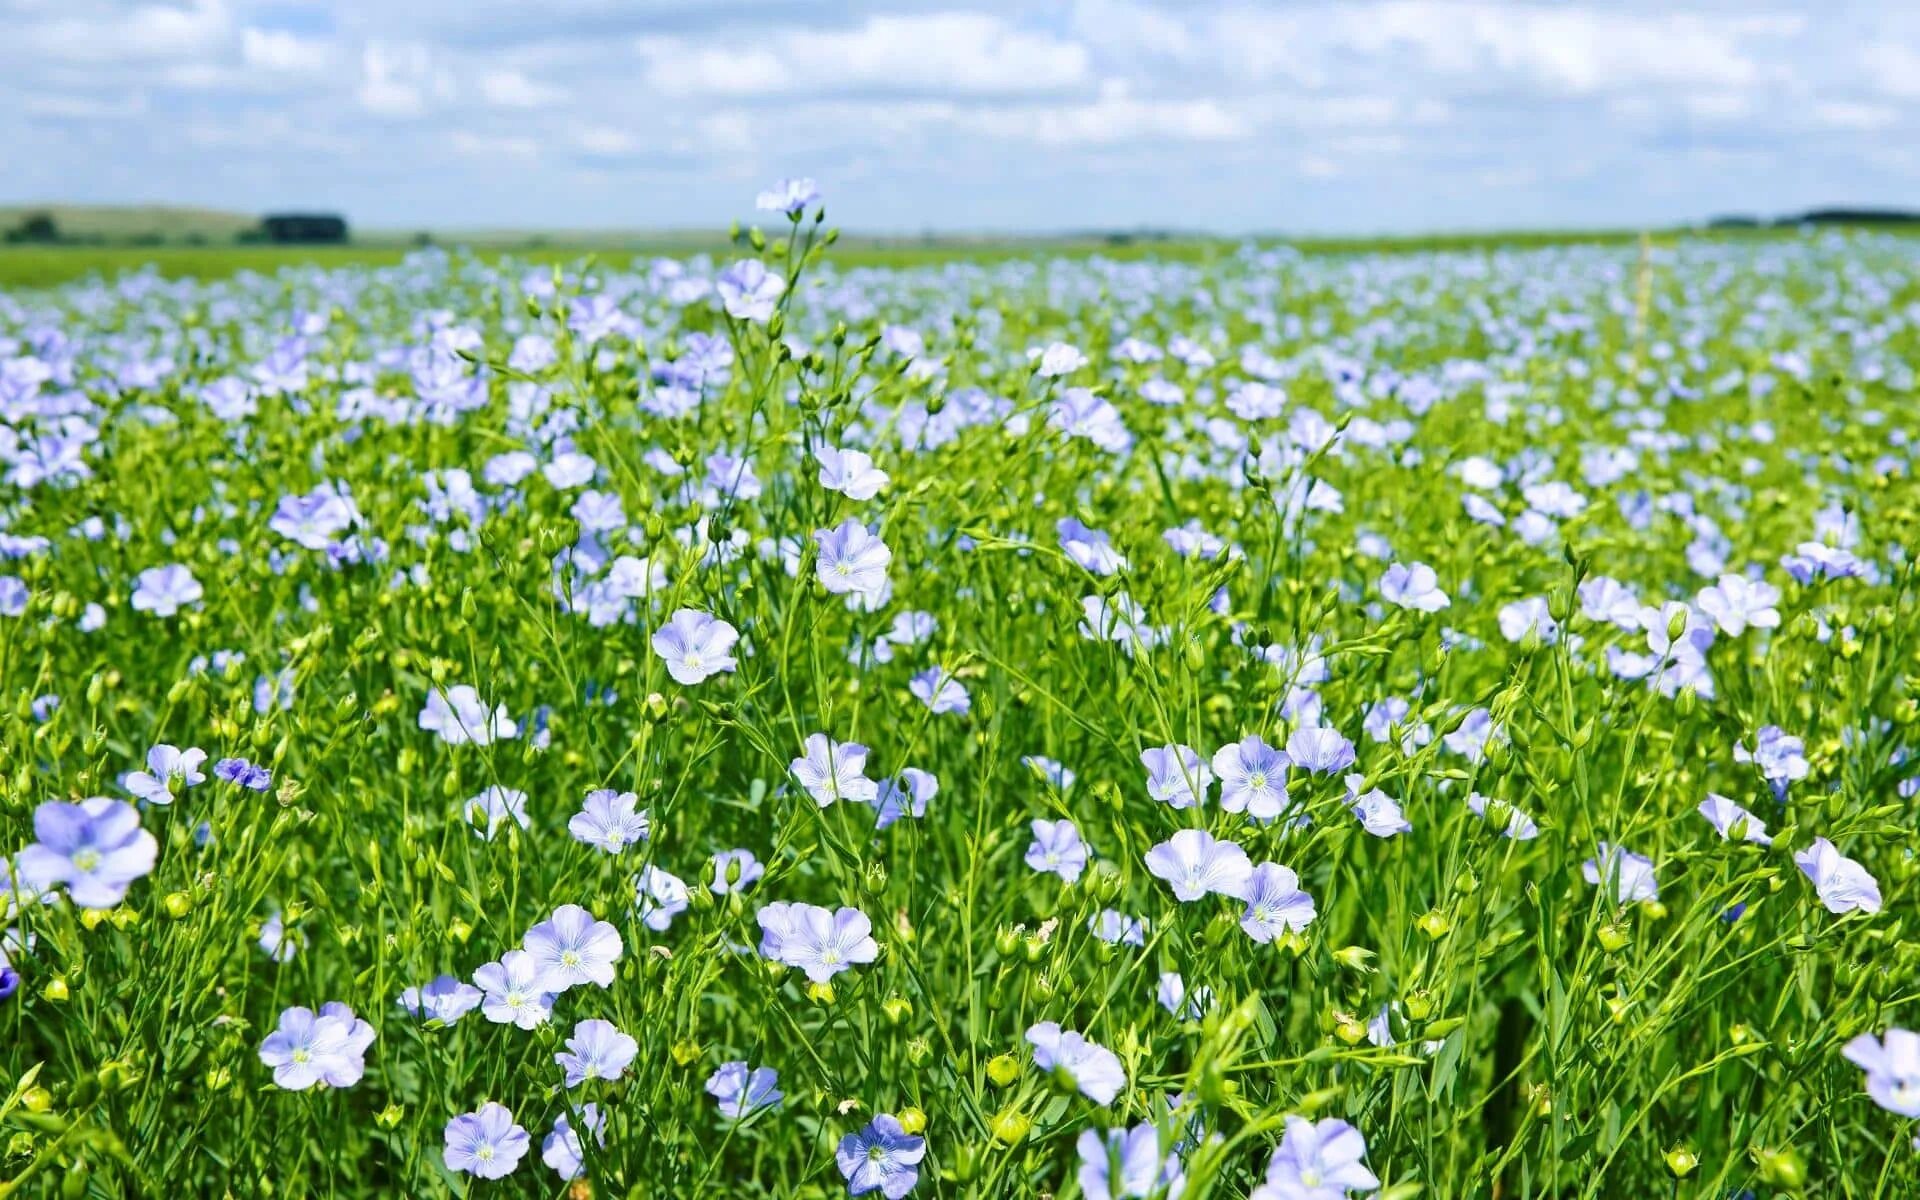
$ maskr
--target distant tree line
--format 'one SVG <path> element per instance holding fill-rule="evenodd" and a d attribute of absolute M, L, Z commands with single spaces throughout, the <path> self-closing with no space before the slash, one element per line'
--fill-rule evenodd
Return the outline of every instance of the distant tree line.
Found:
<path fill-rule="evenodd" d="M 8 243 L 52 244 L 62 240 L 56 221 L 50 213 L 39 212 L 26 214 L 18 224 L 0 235 Z"/>
<path fill-rule="evenodd" d="M 1803 225 L 1901 225 L 1920 224 L 1920 211 L 1895 209 L 1840 207 L 1812 209 L 1769 219 L 1753 215 L 1737 214 L 1718 216 L 1708 222 L 1708 228 L 1729 229 L 1787 228 Z"/>
<path fill-rule="evenodd" d="M 301 213 L 287 213 L 264 216 L 257 230 L 242 234 L 239 240 L 283 244 L 339 244 L 349 241 L 348 227 L 344 218 L 333 214 Z"/>
<path fill-rule="evenodd" d="M 190 231 L 172 240 L 156 230 L 114 237 L 99 233 L 75 234 L 61 229 L 55 215 L 47 210 L 25 213 L 15 225 L 0 232 L 0 242 L 25 245 L 106 244 L 159 245 L 171 240 L 193 245 L 204 245 L 216 239 L 200 231 Z M 295 213 L 267 215 L 256 226 L 232 235 L 232 240 L 244 244 L 339 244 L 349 242 L 349 228 L 344 218 L 335 214 Z"/>

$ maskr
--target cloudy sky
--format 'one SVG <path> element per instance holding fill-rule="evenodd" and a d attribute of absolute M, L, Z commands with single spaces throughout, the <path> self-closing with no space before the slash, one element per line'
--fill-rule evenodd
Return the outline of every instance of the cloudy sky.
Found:
<path fill-rule="evenodd" d="M 258 210 L 291 206 L 336 208 L 371 228 L 650 228 L 718 225 L 749 212 L 753 191 L 779 175 L 816 176 L 835 222 L 859 230 L 1042 230 L 1149 225 L 1221 231 L 1362 232 L 1507 227 L 1625 226 L 1834 203 L 1920 205 L 1920 4 L 1839 0 L 1616 0 L 1592 5 L 1464 0 L 1226 3 L 1203 0 L 215 0 L 0 0 L 0 201 L 173 202 Z"/>

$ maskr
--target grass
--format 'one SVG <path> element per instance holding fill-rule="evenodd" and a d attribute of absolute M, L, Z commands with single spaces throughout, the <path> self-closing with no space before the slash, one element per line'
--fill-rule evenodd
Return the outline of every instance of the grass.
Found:
<path fill-rule="evenodd" d="M 396 264 L 421 248 L 408 240 L 364 240 L 346 245 L 173 245 L 155 246 L 95 245 L 0 246 L 0 288 L 45 288 L 89 277 L 106 279 L 148 269 L 164 278 L 227 278 L 242 272 L 271 273 L 289 267 L 378 267 Z M 1094 238 L 944 241 L 850 239 L 836 254 L 836 261 L 845 266 L 903 267 L 953 261 L 993 262 L 1013 258 L 1105 256 L 1123 260 L 1150 258 L 1195 260 L 1229 253 L 1233 243 L 1198 239 L 1120 243 Z M 445 249 L 489 262 L 569 263 L 591 255 L 608 262 L 626 262 L 636 258 L 723 253 L 729 245 L 723 232 L 655 239 L 610 237 L 576 241 L 536 239 L 449 241 Z"/>
<path fill-rule="evenodd" d="M 205 245 L 96 245 L 0 246 L 0 288 L 46 288 L 89 277 L 105 278 L 150 269 L 164 278 L 226 278 L 242 272 L 270 273 L 289 267 L 391 266 L 418 248 L 409 236 L 375 234 L 343 246 Z M 1103 236 L 1019 238 L 849 238 L 836 250 L 835 261 L 846 266 L 907 267 L 954 261 L 989 262 L 1019 259 L 1098 256 L 1118 260 L 1206 261 L 1230 254 L 1240 240 L 1184 237 L 1117 240 Z M 1469 233 L 1384 237 L 1257 238 L 1262 244 L 1285 244 L 1309 254 L 1421 253 L 1447 251 L 1482 252 L 1580 245 L 1634 245 L 1645 239 L 1662 246 L 1690 242 L 1739 243 L 1789 240 L 1802 235 L 1792 230 L 1617 230 Z M 555 235 L 536 237 L 506 233 L 449 236 L 439 242 L 452 252 L 472 254 L 483 261 L 572 262 L 590 254 L 612 263 L 659 255 L 719 254 L 728 247 L 725 234 L 691 231 L 667 235 Z M 1902 229 L 1891 236 L 1914 236 Z"/>

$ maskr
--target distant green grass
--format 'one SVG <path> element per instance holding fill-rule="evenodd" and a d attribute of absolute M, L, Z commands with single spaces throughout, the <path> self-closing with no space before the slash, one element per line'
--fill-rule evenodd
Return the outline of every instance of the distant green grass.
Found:
<path fill-rule="evenodd" d="M 259 215 L 217 209 L 162 205 L 85 205 L 55 204 L 0 205 L 0 231 L 14 229 L 30 216 L 45 214 L 52 217 L 62 237 L 118 243 L 159 240 L 174 244 L 196 238 L 207 242 L 228 242 L 259 226 Z"/>
<path fill-rule="evenodd" d="M 150 268 L 165 278 L 224 278 L 246 271 L 267 273 L 305 264 L 329 268 L 392 265 L 417 248 L 409 242 L 381 234 L 345 246 L 219 245 L 90 245 L 0 246 L 0 289 L 41 289 L 89 277 L 109 278 Z M 832 255 L 839 266 L 909 266 L 950 260 L 985 261 L 1060 255 L 1204 261 L 1222 256 L 1247 239 L 1229 238 L 1146 239 L 1125 241 L 1091 237 L 899 240 L 855 237 L 844 238 Z M 1579 244 L 1631 244 L 1645 237 L 1659 244 L 1697 240 L 1770 240 L 1797 237 L 1796 229 L 1761 229 L 1629 231 L 1625 230 L 1467 233 L 1412 236 L 1285 239 L 1285 243 L 1307 253 L 1362 253 L 1516 249 Z M 534 263 L 572 263 L 590 254 L 615 263 L 653 255 L 728 254 L 734 252 L 723 234 L 688 233 L 627 238 L 612 234 L 579 239 L 502 239 L 502 235 L 484 235 L 469 248 L 456 238 L 442 244 L 451 251 L 472 253 L 489 262 L 508 257 Z"/>
<path fill-rule="evenodd" d="M 329 268 L 390 265 L 401 261 L 417 247 L 394 243 L 357 243 L 343 246 L 232 245 L 228 246 L 118 246 L 72 245 L 0 247 L 0 288 L 26 289 L 48 287 L 91 276 L 108 278 L 149 268 L 166 278 L 221 278 L 247 271 L 268 273 L 292 266 L 311 265 Z M 902 266 L 957 259 L 992 261 L 1025 256 L 1102 254 L 1120 258 L 1152 257 L 1198 259 L 1225 253 L 1236 243 L 1225 241 L 1158 241 L 1117 244 L 1087 239 L 992 242 L 862 243 L 851 241 L 836 249 L 834 259 L 840 266 Z M 625 262 L 637 257 L 731 252 L 725 237 L 718 235 L 706 240 L 683 239 L 657 244 L 529 244 L 464 247 L 448 244 L 449 251 L 472 253 L 488 262 L 507 257 L 537 263 L 577 261 L 590 253 L 605 261 Z"/>

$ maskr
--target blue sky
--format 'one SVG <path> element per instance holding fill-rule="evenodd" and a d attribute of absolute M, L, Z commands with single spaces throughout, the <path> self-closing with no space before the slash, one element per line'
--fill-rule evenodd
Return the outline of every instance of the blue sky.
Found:
<path fill-rule="evenodd" d="M 1150 225 L 1229 232 L 1405 232 L 1471 228 L 1631 226 L 1834 203 L 1920 206 L 1920 5 L 1885 2 L 1497 3 L 1490 0 L 1361 0 L 1339 4 L 1129 0 L 917 3 L 913 0 L 179 0 L 0 0 L 0 201 L 174 202 L 246 209 L 331 207 L 370 227 L 708 228 L 750 213 L 754 192 L 782 174 L 816 176 L 836 223 L 855 230 L 1049 230 Z"/>

